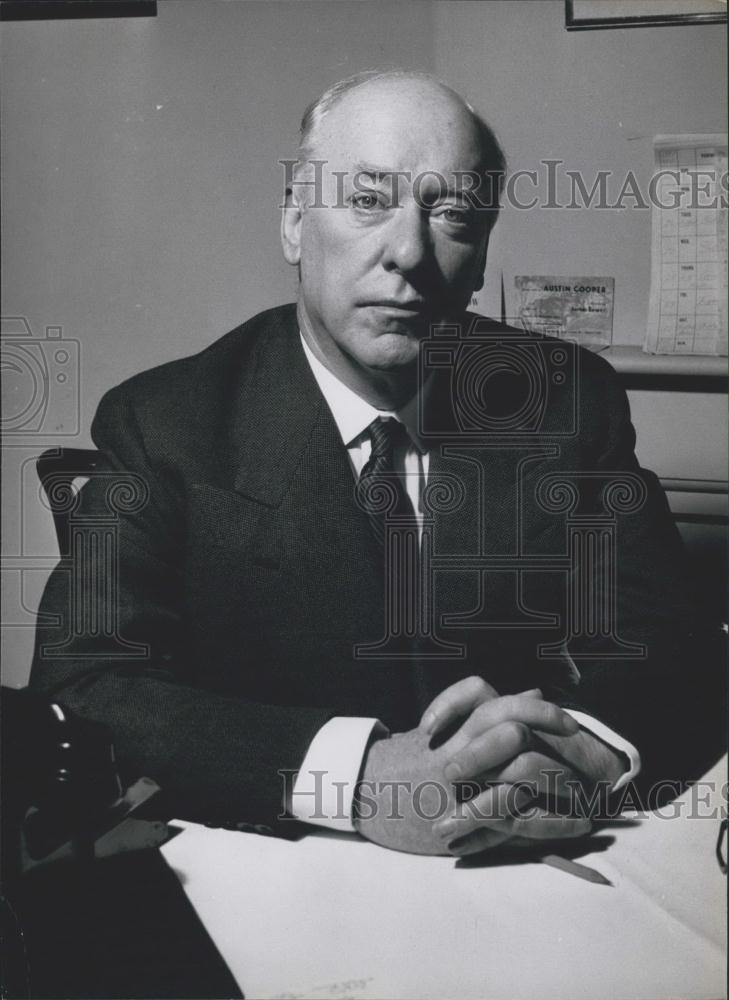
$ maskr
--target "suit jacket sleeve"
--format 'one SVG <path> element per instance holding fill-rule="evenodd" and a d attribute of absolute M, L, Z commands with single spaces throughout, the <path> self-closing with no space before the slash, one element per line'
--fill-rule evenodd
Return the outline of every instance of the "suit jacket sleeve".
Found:
<path fill-rule="evenodd" d="M 186 656 L 179 581 L 184 515 L 178 483 L 151 467 L 129 394 L 120 386 L 102 400 L 91 433 L 104 458 L 82 492 L 78 523 L 92 534 L 97 518 L 108 519 L 110 499 L 117 490 L 113 563 L 102 562 L 103 545 L 86 545 L 73 561 L 64 557 L 49 579 L 40 608 L 31 686 L 85 716 L 108 724 L 112 731 L 122 777 L 150 776 L 162 786 L 169 814 L 224 825 L 261 824 L 284 836 L 298 825 L 293 820 L 278 821 L 284 803 L 284 785 L 279 769 L 297 770 L 315 733 L 333 713 L 323 709 L 254 703 L 191 683 L 191 666 Z M 73 585 L 81 572 L 94 597 L 88 608 Z M 241 669 L 263 667 L 246 663 L 246 649 L 240 649 Z M 149 496 L 141 505 L 133 500 L 141 492 Z M 43 624 L 54 619 L 61 625 Z"/>

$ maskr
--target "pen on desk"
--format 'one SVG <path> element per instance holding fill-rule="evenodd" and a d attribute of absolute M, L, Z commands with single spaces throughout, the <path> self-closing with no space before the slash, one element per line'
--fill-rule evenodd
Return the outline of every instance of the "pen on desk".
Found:
<path fill-rule="evenodd" d="M 551 854 L 540 857 L 541 862 L 572 875 L 596 884 L 613 886 L 613 883 L 596 870 L 568 859 L 562 857 L 558 855 Z"/>

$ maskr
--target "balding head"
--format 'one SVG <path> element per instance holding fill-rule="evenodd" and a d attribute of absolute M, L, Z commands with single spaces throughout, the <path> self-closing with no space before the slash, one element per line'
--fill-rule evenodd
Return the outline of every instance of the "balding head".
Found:
<path fill-rule="evenodd" d="M 387 100 L 397 96 L 398 90 L 409 91 L 426 103 L 433 93 L 446 103 L 450 103 L 455 114 L 465 114 L 473 125 L 481 151 L 484 170 L 503 175 L 506 167 L 504 154 L 493 131 L 465 98 L 448 85 L 427 73 L 404 70 L 372 70 L 362 72 L 338 81 L 308 106 L 301 120 L 300 133 L 299 158 L 303 161 L 320 156 L 319 142 L 323 125 L 330 112 L 350 94 L 365 87 L 369 87 L 380 90 L 381 97 Z M 426 104 L 420 109 L 427 114 L 428 108 Z"/>
<path fill-rule="evenodd" d="M 299 313 L 302 330 L 313 349 L 336 374 L 363 395 L 368 384 L 414 367 L 421 341 L 434 324 L 451 321 L 466 308 L 473 290 L 481 286 L 489 234 L 495 215 L 494 188 L 480 183 L 489 169 L 503 175 L 503 157 L 493 134 L 462 98 L 447 86 L 423 74 L 393 72 L 362 75 L 334 86 L 311 107 L 304 118 L 299 172 L 294 173 L 281 228 L 285 258 L 300 269 Z"/>

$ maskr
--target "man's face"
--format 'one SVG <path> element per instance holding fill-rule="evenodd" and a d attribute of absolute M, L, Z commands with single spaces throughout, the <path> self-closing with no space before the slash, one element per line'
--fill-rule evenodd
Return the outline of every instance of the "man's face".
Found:
<path fill-rule="evenodd" d="M 431 324 L 457 315 L 466 306 L 484 271 L 488 216 L 471 205 L 466 193 L 471 182 L 463 177 L 482 167 L 478 135 L 470 116 L 450 94 L 425 80 L 381 80 L 349 92 L 324 119 L 315 156 L 326 161 L 320 176 L 320 207 L 316 207 L 313 187 L 308 192 L 309 205 L 288 224 L 296 246 L 288 261 L 300 264 L 300 313 L 304 331 L 336 369 L 343 356 L 365 370 L 392 371 L 411 366 L 417 358 L 420 339 L 427 335 Z"/>

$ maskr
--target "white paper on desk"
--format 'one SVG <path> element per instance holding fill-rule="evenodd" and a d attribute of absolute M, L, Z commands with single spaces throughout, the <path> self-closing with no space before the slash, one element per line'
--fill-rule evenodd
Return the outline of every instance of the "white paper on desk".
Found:
<path fill-rule="evenodd" d="M 654 141 L 656 185 L 652 197 L 652 241 L 651 282 L 648 323 L 644 351 L 654 354 L 703 355 L 727 355 L 727 190 L 721 183 L 722 174 L 726 183 L 727 159 L 727 134 L 657 136 Z"/>
<path fill-rule="evenodd" d="M 669 1000 L 713 1000 L 725 993 L 725 882 L 713 854 L 719 821 L 685 816 L 671 821 L 651 816 L 639 826 L 618 826 L 608 850 L 578 859 L 611 878 L 615 888 L 595 885 L 537 863 L 477 868 L 459 867 L 453 859 L 398 855 L 348 835 L 316 832 L 299 843 L 190 825 L 163 849 L 167 861 L 181 875 L 186 893 L 248 998 L 280 997 L 502 1000 L 563 1000 L 579 996 L 585 1000 Z M 724 773 L 720 768 L 712 778 L 719 783 Z"/>

